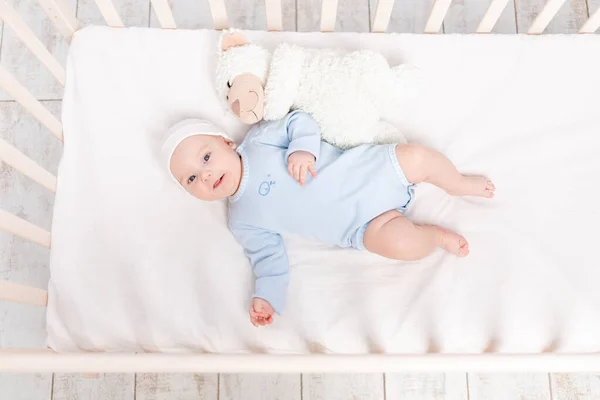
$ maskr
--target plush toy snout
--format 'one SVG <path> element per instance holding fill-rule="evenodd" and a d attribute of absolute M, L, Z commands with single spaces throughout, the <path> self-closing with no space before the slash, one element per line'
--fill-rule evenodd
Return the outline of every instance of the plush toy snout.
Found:
<path fill-rule="evenodd" d="M 257 77 L 251 74 L 241 74 L 234 79 L 227 95 L 227 100 L 230 108 L 235 115 L 243 122 L 247 124 L 253 124 L 263 119 L 264 112 L 264 91 L 261 80 Z"/>

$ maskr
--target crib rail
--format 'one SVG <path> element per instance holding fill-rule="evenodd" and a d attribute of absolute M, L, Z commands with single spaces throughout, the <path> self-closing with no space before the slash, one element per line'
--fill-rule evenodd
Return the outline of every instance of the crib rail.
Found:
<path fill-rule="evenodd" d="M 79 29 L 79 24 L 75 16 L 75 12 L 67 6 L 64 0 L 38 0 L 38 2 L 50 19 L 55 25 L 59 31 L 68 42 L 75 31 Z"/>
<path fill-rule="evenodd" d="M 0 229 L 5 230 L 17 236 L 50 249 L 51 240 L 51 236 L 49 232 L 39 227 L 4 210 L 0 210 Z"/>
<path fill-rule="evenodd" d="M 319 354 L 301 355 L 251 354 L 238 355 L 218 354 L 110 353 L 55 353 L 50 350 L 8 349 L 0 349 L 0 372 L 36 373 L 51 372 L 63 373 L 76 372 L 130 373 L 284 373 L 367 373 L 472 372 L 516 373 L 525 372 L 594 372 L 600 370 L 600 354 L 595 353 L 583 354 L 550 353 L 534 354 L 446 354 L 398 355 L 372 354 L 350 355 Z"/>
<path fill-rule="evenodd" d="M 31 159 L 23 154 L 17 149 L 4 140 L 0 138 L 0 161 L 4 162 L 11 166 L 31 179 L 54 192 L 56 191 L 57 178 L 49 172 L 40 166 Z"/>
<path fill-rule="evenodd" d="M 4 280 L 0 280 L 0 300 L 22 303 L 37 306 L 46 306 L 47 304 L 48 295 L 47 291 L 42 289 L 18 284 Z"/>
<path fill-rule="evenodd" d="M 17 81 L 10 73 L 0 66 L 0 88 L 3 89 L 35 117 L 58 138 L 62 141 L 62 124 L 36 99 L 34 95 Z"/>

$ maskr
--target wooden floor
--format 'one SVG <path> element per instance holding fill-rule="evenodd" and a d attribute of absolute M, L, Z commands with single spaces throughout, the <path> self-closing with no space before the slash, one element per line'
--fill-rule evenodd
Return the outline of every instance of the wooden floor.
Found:
<path fill-rule="evenodd" d="M 348 399 L 398 400 L 425 399 L 473 400 L 494 399 L 557 400 L 600 399 L 600 375 L 560 374 L 453 374 L 298 375 L 102 374 L 99 379 L 87 379 L 78 374 L 0 374 L 0 400 L 97 399 L 107 400 L 212 399 L 230 400 L 239 399 L 327 400 Z M 61 144 L 27 113 L 0 91 L 0 136 L 12 143 L 51 172 L 56 173 L 61 151 Z M 60 117 L 62 88 L 7 28 L 0 29 L 0 62 L 40 99 L 51 112 Z M 5 165 L 0 165 L 0 206 L 47 229 L 51 226 L 53 198 L 49 192 Z M 48 279 L 48 251 L 0 231 L 0 279 L 46 287 Z M 0 347 L 44 347 L 45 315 L 43 309 L 0 302 Z M 67 47 L 35 0 L 8 0 L 27 21 L 51 52 L 64 64 Z M 487 6 L 488 0 L 454 0 L 441 30 L 446 33 L 466 33 L 474 31 Z M 422 32 L 433 0 L 396 0 L 389 31 L 397 32 Z M 498 33 L 525 33 L 546 0 L 511 0 L 494 30 Z M 369 31 L 377 0 L 339 0 L 339 10 L 336 29 L 342 31 Z M 311 31 L 319 29 L 320 0 L 283 0 L 285 30 Z M 547 33 L 574 33 L 600 4 L 600 0 L 567 0 L 558 15 L 547 29 Z M 242 28 L 265 29 L 265 13 L 263 0 L 228 0 L 227 4 L 231 25 Z M 175 18 L 180 28 L 211 28 L 208 0 L 171 0 Z M 147 0 L 113 0 L 126 25 L 159 27 Z M 84 24 L 104 24 L 94 0 L 65 0 Z"/>

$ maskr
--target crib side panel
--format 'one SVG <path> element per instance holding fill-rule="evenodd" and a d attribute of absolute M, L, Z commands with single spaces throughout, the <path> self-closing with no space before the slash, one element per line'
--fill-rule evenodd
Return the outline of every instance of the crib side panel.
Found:
<path fill-rule="evenodd" d="M 12 102 L 0 102 L 0 137 L 13 145 L 21 152 L 45 169 L 55 174 L 62 149 L 61 143 L 49 134 L 43 126 L 17 103 Z M 0 208 L 27 219 L 45 229 L 50 229 L 54 198 L 54 194 L 5 163 L 0 163 Z M 48 249 L 16 237 L 6 232 L 0 232 L 0 278 L 18 284 L 23 284 L 46 288 L 49 276 L 48 265 L 49 253 Z M 45 347 L 46 331 L 45 308 L 10 302 L 0 301 L 0 348 L 41 348 Z M 48 373 L 17 374 L 13 373 L 1 373 L 0 378 L 0 399 L 23 400 L 37 399 L 50 400 L 52 380 L 52 374 Z M 51 111 L 54 116 L 60 116 L 61 103 L 54 101 L 43 101 L 42 105 Z"/>

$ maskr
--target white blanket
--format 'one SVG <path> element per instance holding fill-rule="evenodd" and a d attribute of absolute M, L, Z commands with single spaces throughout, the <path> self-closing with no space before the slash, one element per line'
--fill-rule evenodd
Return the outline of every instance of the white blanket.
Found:
<path fill-rule="evenodd" d="M 600 36 L 497 36 L 247 33 L 252 40 L 270 48 L 282 40 L 318 47 L 371 48 L 382 52 L 392 63 L 411 62 L 424 73 L 423 89 L 392 118 L 409 140 L 431 146 L 445 153 L 462 172 L 484 174 L 496 181 L 496 199 L 454 198 L 427 184 L 418 185 L 408 217 L 416 221 L 439 224 L 462 233 L 470 242 L 471 254 L 462 260 L 439 251 L 417 263 L 396 262 L 353 250 L 344 250 L 286 237 L 292 270 L 287 313 L 268 328 L 255 329 L 247 314 L 253 282 L 251 267 L 226 226 L 226 203 L 201 203 L 170 184 L 152 153 L 167 127 L 184 117 L 206 117 L 225 128 L 239 141 L 247 129 L 222 109 L 212 87 L 218 31 L 92 28 L 75 33 L 69 55 L 63 109 L 65 148 L 59 171 L 54 217 L 47 321 L 49 346 L 58 351 L 144 351 L 400 353 L 443 352 L 481 352 L 600 351 L 600 269 L 598 231 L 600 224 Z"/>

